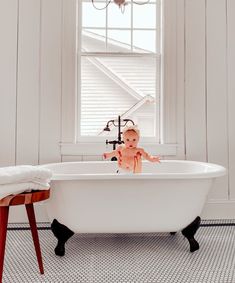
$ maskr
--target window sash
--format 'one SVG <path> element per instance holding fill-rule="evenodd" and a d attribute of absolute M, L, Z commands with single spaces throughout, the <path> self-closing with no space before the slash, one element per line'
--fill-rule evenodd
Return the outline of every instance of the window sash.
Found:
<path fill-rule="evenodd" d="M 111 53 L 111 54 L 96 52 L 97 53 L 88 52 L 79 57 L 81 61 L 81 57 L 83 57 L 88 58 L 93 56 L 96 57 L 105 57 L 103 58 L 112 57 L 128 57 L 126 58 L 134 57 L 138 56 L 136 57 L 152 58 L 156 60 L 156 69 L 157 68 L 155 81 L 156 80 L 157 82 L 159 79 L 157 75 L 159 73 L 157 69 L 161 67 L 157 65 L 161 65 L 161 61 L 160 63 L 161 58 L 159 55 L 155 54 L 147 54 L 147 56 L 137 53 L 139 54 L 131 54 L 131 56 L 130 56 L 126 54 L 123 55 L 119 53 L 120 54 Z M 160 142 L 160 114 L 160 108 L 159 104 L 161 101 L 160 97 L 155 97 L 159 102 L 154 105 L 155 109 L 153 118 L 154 120 L 155 126 L 155 133 L 156 134 L 151 137 L 142 137 L 142 141 L 145 142 L 153 142 L 158 143 Z M 88 136 L 80 135 L 80 129 L 79 129 L 81 125 L 79 122 L 77 125 L 78 129 L 76 143 L 88 141 L 87 142 L 93 141 L 100 142 L 105 140 L 105 135 L 99 136 Z M 78 97 L 77 95 L 78 103 L 77 114 L 78 116 L 77 121 L 80 122 L 81 120 L 81 85 L 80 86 L 79 84 L 78 91 Z M 109 139 L 115 137 L 115 135 L 108 134 L 107 139 Z M 157 86 L 155 86 L 155 91 L 157 88 Z M 159 120 L 159 123 L 155 122 Z M 158 59 L 159 61 L 158 63 L 157 61 Z M 105 127 L 105 123 L 103 126 Z M 116 118 L 118 117 L 113 117 Z"/>
<path fill-rule="evenodd" d="M 156 54 L 157 52 L 158 54 L 161 49 L 162 45 L 161 46 L 162 30 L 162 15 L 163 11 L 162 6 L 162 0 L 151 1 L 146 4 L 147 5 L 152 5 L 152 4 L 156 5 L 156 19 L 155 28 L 135 28 L 133 25 L 134 20 L 133 17 L 134 14 L 133 9 L 134 4 L 133 1 L 126 1 L 130 6 L 131 4 L 131 25 L 129 28 L 119 27 L 109 27 L 108 24 L 108 13 L 106 8 L 105 12 L 106 16 L 105 27 L 96 27 L 82 26 L 82 3 L 90 3 L 91 0 L 78 0 L 77 4 L 78 6 L 78 19 L 77 23 L 78 27 L 77 29 L 78 35 L 78 51 L 80 54 L 81 48 L 81 39 L 82 29 L 101 29 L 106 31 L 106 48 L 107 46 L 107 37 L 108 39 L 107 32 L 109 30 L 130 30 L 131 34 L 131 50 L 133 50 L 133 31 L 140 30 L 152 31 L 156 30 Z M 107 3 L 107 0 L 105 1 L 99 1 L 96 3 Z"/>

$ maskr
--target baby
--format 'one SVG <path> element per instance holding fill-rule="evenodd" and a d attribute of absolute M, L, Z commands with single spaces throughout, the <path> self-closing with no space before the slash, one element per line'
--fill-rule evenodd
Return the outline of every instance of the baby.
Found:
<path fill-rule="evenodd" d="M 127 127 L 123 130 L 123 134 L 124 146 L 120 146 L 115 150 L 111 152 L 103 154 L 104 159 L 115 157 L 117 157 L 118 161 L 118 165 L 121 170 L 129 172 L 137 173 L 141 173 L 142 171 L 142 157 L 147 160 L 153 162 L 159 162 L 160 164 L 160 158 L 157 156 L 151 156 L 141 148 L 137 147 L 139 140 L 139 131 L 136 126 L 130 126 L 132 127 Z"/>

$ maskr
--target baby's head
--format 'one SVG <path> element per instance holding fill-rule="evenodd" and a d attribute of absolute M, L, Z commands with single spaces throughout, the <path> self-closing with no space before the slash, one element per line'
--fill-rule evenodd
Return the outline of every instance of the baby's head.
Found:
<path fill-rule="evenodd" d="M 123 133 L 123 137 L 124 143 L 127 148 L 136 148 L 138 144 L 140 135 L 138 128 L 135 126 L 130 126 L 125 128 L 124 127 Z"/>

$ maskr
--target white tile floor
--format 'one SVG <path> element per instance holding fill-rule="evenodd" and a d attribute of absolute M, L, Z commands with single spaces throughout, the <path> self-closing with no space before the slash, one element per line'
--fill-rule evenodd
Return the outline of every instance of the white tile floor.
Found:
<path fill-rule="evenodd" d="M 105 234 L 101 235 L 97 234 L 75 235 L 66 243 L 66 253 L 64 257 L 55 257 L 54 250 L 56 240 L 50 230 L 39 230 L 39 234 L 44 263 L 45 275 L 40 275 L 37 264 L 30 231 L 26 230 L 8 230 L 4 270 L 3 283 L 20 283 L 33 282 L 56 283 L 60 282 L 97 283 L 217 283 L 230 283 L 235 282 L 235 221 L 224 220 L 219 221 L 202 221 L 202 225 L 213 224 L 227 224 L 232 226 L 204 226 L 200 227 L 195 237 L 200 245 L 200 250 L 190 254 L 188 241 L 178 232 L 174 237 L 167 233 L 135 234 Z M 27 227 L 27 224 L 10 224 L 9 228 Z M 48 227 L 49 223 L 40 223 L 38 227 Z"/>

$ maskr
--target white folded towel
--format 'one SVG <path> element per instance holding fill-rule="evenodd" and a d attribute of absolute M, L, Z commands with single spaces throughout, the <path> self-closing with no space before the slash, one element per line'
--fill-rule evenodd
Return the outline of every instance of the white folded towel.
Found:
<path fill-rule="evenodd" d="M 23 192 L 27 192 L 33 190 L 40 190 L 49 189 L 50 186 L 49 183 L 52 176 L 52 170 L 39 166 L 23 165 L 18 166 L 14 166 L 4 167 L 0 168 L 0 199 L 12 194 L 18 194 Z"/>
<path fill-rule="evenodd" d="M 32 190 L 42 190 L 49 189 L 50 187 L 49 183 L 43 183 L 27 182 L 23 182 L 25 183 L 20 183 L 6 184 L 0 185 L 0 199 L 1 199 L 9 195 L 14 195 L 19 194 L 24 192 L 28 192 Z"/>
<path fill-rule="evenodd" d="M 40 166 L 22 165 L 18 165 L 20 166 L 14 166 L 4 167 L 0 168 L 0 185 L 4 184 L 17 183 L 38 182 L 43 181 L 47 183 L 49 183 L 48 182 L 52 176 L 52 173 L 50 169 L 44 168 Z"/>

